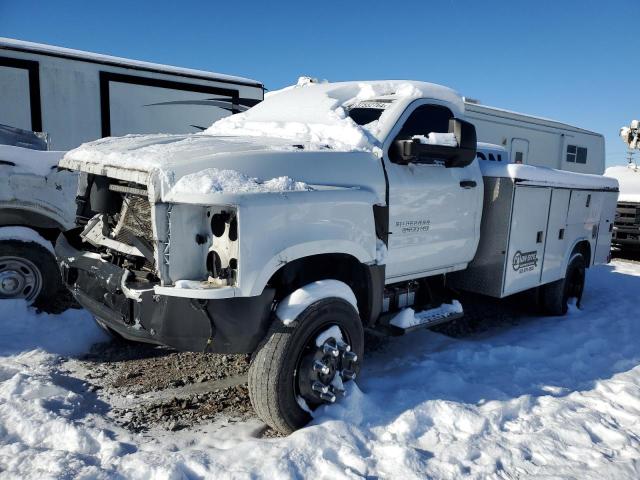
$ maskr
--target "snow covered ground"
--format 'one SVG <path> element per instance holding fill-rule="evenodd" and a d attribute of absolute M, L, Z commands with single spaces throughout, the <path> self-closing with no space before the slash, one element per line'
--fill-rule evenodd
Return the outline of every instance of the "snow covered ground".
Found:
<path fill-rule="evenodd" d="M 229 426 L 215 423 L 177 432 L 160 430 L 135 435 L 120 428 L 105 415 L 110 406 L 61 368 L 61 359 L 87 351 L 93 343 L 106 339 L 84 311 L 70 311 L 58 316 L 37 315 L 17 302 L 0 302 L 0 475 L 18 478 L 281 478 L 533 478 L 640 478 L 640 279 L 640 264 L 617 261 L 590 271 L 582 311 L 572 309 L 566 318 L 536 318 L 524 315 L 514 324 L 457 339 L 425 330 L 392 340 L 380 350 L 370 354 L 358 385 L 342 403 L 320 412 L 312 425 L 286 438 L 258 438 L 263 426 L 256 420 Z"/>

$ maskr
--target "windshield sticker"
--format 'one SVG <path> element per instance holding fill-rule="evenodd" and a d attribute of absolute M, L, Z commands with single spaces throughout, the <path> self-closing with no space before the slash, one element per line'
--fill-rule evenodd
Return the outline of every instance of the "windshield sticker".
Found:
<path fill-rule="evenodd" d="M 391 102 L 381 101 L 365 101 L 354 104 L 349 108 L 351 109 L 360 108 L 381 109 L 383 110 L 388 108 L 391 104 Z"/>

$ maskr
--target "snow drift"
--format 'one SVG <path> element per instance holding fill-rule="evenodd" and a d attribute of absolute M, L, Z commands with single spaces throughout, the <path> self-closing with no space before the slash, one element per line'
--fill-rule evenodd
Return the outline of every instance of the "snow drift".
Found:
<path fill-rule="evenodd" d="M 639 477 L 640 416 L 640 325 L 636 292 L 640 287 L 640 265 L 620 263 L 590 269 L 582 310 L 572 309 L 566 318 L 539 318 L 523 316 L 514 324 L 458 340 L 427 331 L 391 340 L 382 350 L 369 354 L 357 388 L 350 389 L 348 397 L 333 407 L 319 410 L 312 425 L 285 438 L 259 439 L 260 424 L 254 421 L 221 429 L 205 425 L 189 431 L 173 432 L 155 431 L 146 436 L 124 432 L 104 415 L 109 407 L 76 380 L 59 370 L 60 355 L 79 353 L 104 337 L 84 312 L 74 311 L 58 316 L 39 315 L 18 303 L 2 302 L 0 357 L 0 468 L 5 476 L 20 478 L 227 478 L 463 478 L 527 478 L 634 479 Z"/>

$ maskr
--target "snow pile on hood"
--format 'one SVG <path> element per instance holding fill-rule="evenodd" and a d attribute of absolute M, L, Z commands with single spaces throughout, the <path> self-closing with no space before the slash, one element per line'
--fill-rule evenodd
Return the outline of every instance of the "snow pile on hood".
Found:
<path fill-rule="evenodd" d="M 604 175 L 608 177 L 615 178 L 619 183 L 619 188 L 620 192 L 618 200 L 624 202 L 640 203 L 640 170 L 634 163 L 626 166 L 616 166 L 607 168 Z"/>
<path fill-rule="evenodd" d="M 42 151 L 7 145 L 0 145 L 0 162 L 9 162 L 5 164 L 0 163 L 0 172 L 3 172 L 5 168 L 9 168 L 8 172 L 13 173 L 30 173 L 40 176 L 47 176 L 58 164 L 65 152 L 61 151 Z"/>
<path fill-rule="evenodd" d="M 325 83 L 312 83 L 304 80 L 297 85 L 274 92 L 265 97 L 265 100 L 248 111 L 219 120 L 203 133 L 209 135 L 273 137 L 285 138 L 306 144 L 308 148 L 324 148 L 329 147 L 336 150 L 370 150 L 379 145 L 380 139 L 375 136 L 379 132 L 378 123 L 384 122 L 384 115 L 372 125 L 359 126 L 349 117 L 346 109 L 355 103 L 380 97 L 392 97 L 397 100 L 424 97 L 444 98 L 455 103 L 460 103 L 460 97 L 448 88 L 423 82 L 397 81 Z"/>
<path fill-rule="evenodd" d="M 170 194 L 184 193 L 189 194 L 230 193 L 254 193 L 300 191 L 307 191 L 312 189 L 305 183 L 296 181 L 286 176 L 278 177 L 262 182 L 255 178 L 251 178 L 233 170 L 220 170 L 216 168 L 209 168 L 199 172 L 187 175 L 179 179 L 171 189 Z"/>
<path fill-rule="evenodd" d="M 487 161 L 479 162 L 483 176 L 488 177 L 503 177 L 528 182 L 553 186 L 580 188 L 617 190 L 618 184 L 617 180 L 600 175 L 578 173 L 544 167 L 523 164 L 503 163 Z"/>

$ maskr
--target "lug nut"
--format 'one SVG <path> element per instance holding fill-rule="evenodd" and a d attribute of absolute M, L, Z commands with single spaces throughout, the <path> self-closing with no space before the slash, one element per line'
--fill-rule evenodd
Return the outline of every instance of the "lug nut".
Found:
<path fill-rule="evenodd" d="M 330 368 L 324 363 L 318 360 L 314 362 L 313 369 L 313 370 L 320 373 L 324 375 L 326 375 L 330 373 Z"/>
<path fill-rule="evenodd" d="M 345 397 L 346 395 L 346 393 L 344 389 L 334 387 L 332 390 L 333 393 L 337 396 L 341 397 Z"/>
<path fill-rule="evenodd" d="M 315 381 L 312 385 L 312 390 L 321 394 L 319 395 L 322 397 L 323 394 L 327 394 L 329 390 L 329 387 L 320 382 Z"/>
<path fill-rule="evenodd" d="M 350 345 L 345 342 L 341 341 L 338 341 L 337 344 L 337 348 L 342 352 L 349 352 L 351 349 Z"/>
<path fill-rule="evenodd" d="M 324 392 L 320 394 L 320 398 L 324 401 L 331 403 L 333 403 L 336 401 L 336 397 L 334 394 L 330 393 L 327 392 L 327 393 Z"/>
<path fill-rule="evenodd" d="M 343 358 L 344 360 L 350 362 L 357 362 L 358 358 L 357 354 L 354 354 L 356 353 L 350 351 L 346 351 L 345 353 L 344 351 Z"/>
<path fill-rule="evenodd" d="M 323 353 L 332 355 L 333 357 L 337 357 L 340 355 L 340 351 L 333 345 L 327 342 L 323 346 Z"/>
<path fill-rule="evenodd" d="M 343 379 L 348 380 L 354 380 L 356 377 L 356 372 L 352 370 L 350 370 L 344 369 L 346 370 L 342 370 L 341 375 Z"/>

